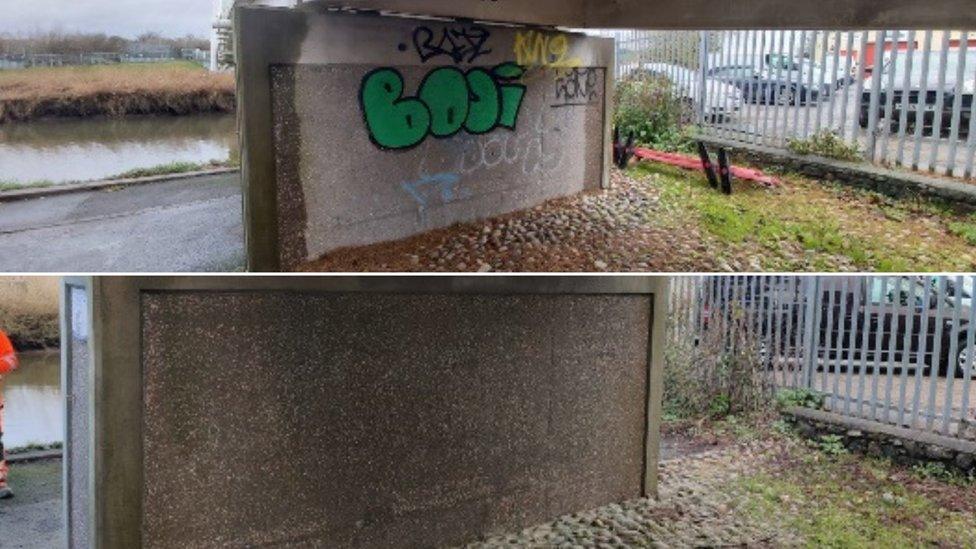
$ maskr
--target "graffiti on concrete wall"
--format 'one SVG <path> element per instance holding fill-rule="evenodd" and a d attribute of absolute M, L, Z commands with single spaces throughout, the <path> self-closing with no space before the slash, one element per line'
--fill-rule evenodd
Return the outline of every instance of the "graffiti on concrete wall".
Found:
<path fill-rule="evenodd" d="M 559 33 L 552 33 L 534 30 L 518 31 L 515 36 L 514 49 L 517 64 L 524 67 L 576 68 L 582 65 L 582 61 L 578 58 L 570 56 L 570 42 L 567 35 Z"/>
<path fill-rule="evenodd" d="M 555 87 L 556 102 L 553 107 L 588 105 L 597 100 L 599 96 L 599 87 L 601 83 L 599 70 L 595 68 L 572 68 L 563 72 L 556 78 Z"/>
<path fill-rule="evenodd" d="M 464 181 L 484 171 L 502 168 L 518 170 L 523 175 L 529 177 L 557 170 L 567 158 L 565 148 L 558 146 L 545 146 L 547 133 L 544 113 L 533 115 L 533 120 L 518 133 L 505 132 L 488 135 L 460 137 L 451 142 L 449 150 L 427 150 L 429 142 L 421 146 L 416 177 L 399 185 L 415 202 L 422 219 L 427 209 L 439 205 L 444 205 L 472 198 L 472 192 L 464 187 Z"/>
<path fill-rule="evenodd" d="M 454 67 L 441 67 L 430 72 L 424 79 L 415 96 L 405 96 L 405 82 L 402 74 L 395 68 L 381 68 L 368 73 L 363 79 L 360 96 L 361 107 L 372 141 L 382 149 L 401 150 L 417 146 L 429 136 L 440 138 L 452 137 L 463 130 L 474 135 L 486 134 L 500 127 L 515 130 L 527 87 L 518 82 L 525 70 L 514 63 L 505 63 L 491 69 L 473 68 L 466 72 Z"/>
<path fill-rule="evenodd" d="M 528 178 L 559 169 L 565 159 L 562 146 L 547 145 L 548 115 L 544 111 L 533 112 L 531 126 L 516 132 L 528 89 L 524 80 L 529 70 L 542 69 L 552 70 L 555 101 L 553 107 L 587 105 L 599 99 L 603 82 L 598 69 L 583 68 L 580 58 L 572 56 L 570 36 L 566 34 L 536 30 L 517 30 L 510 45 L 514 60 L 494 66 L 466 67 L 494 53 L 491 30 L 469 22 L 442 26 L 424 25 L 414 27 L 406 40 L 397 43 L 396 48 L 402 53 L 415 53 L 420 64 L 437 64 L 423 78 L 416 90 L 408 90 L 403 72 L 394 66 L 378 68 L 363 76 L 359 97 L 363 117 L 372 143 L 385 151 L 403 151 L 423 147 L 417 155 L 420 163 L 415 176 L 399 183 L 400 188 L 415 202 L 421 217 L 431 208 L 473 198 L 472 190 L 463 183 L 481 173 L 497 169 L 516 170 Z M 447 140 L 448 146 L 435 145 L 431 139 Z M 500 129 L 514 130 L 509 132 L 495 132 Z"/>
<path fill-rule="evenodd" d="M 474 26 L 445 27 L 440 31 L 436 31 L 426 26 L 417 27 L 414 31 L 412 36 L 413 46 L 423 63 L 442 56 L 450 58 L 455 64 L 466 63 L 473 63 L 483 56 L 490 54 L 492 50 L 486 47 L 491 34 L 487 27 Z M 401 52 L 407 51 L 411 47 L 402 42 L 398 47 Z"/>

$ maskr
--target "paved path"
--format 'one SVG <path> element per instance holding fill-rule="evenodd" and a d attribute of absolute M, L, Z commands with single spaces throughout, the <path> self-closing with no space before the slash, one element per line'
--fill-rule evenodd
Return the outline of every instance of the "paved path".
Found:
<path fill-rule="evenodd" d="M 75 193 L 25 201 L 0 203 L 0 272 L 48 272 L 71 273 L 100 272 L 218 272 L 243 270 L 245 261 L 240 190 L 237 173 L 128 187 L 120 190 Z"/>
<path fill-rule="evenodd" d="M 63 546 L 63 541 L 61 460 L 57 459 L 11 465 L 10 484 L 16 495 L 11 499 L 0 501 L 0 549 L 47 549 Z"/>

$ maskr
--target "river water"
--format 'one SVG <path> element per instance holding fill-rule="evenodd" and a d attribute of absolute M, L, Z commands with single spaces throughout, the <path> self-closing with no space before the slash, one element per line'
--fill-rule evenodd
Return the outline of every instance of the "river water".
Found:
<path fill-rule="evenodd" d="M 4 431 L 3 436 L 3 443 L 6 448 L 11 449 L 33 444 L 41 444 L 46 445 L 63 441 L 63 411 L 60 387 L 60 355 L 58 351 L 24 353 L 19 355 L 20 363 L 19 369 L 0 380 L 0 387 L 5 403 L 3 414 Z"/>
<path fill-rule="evenodd" d="M 150 167 L 177 162 L 205 163 L 211 161 L 224 161 L 237 154 L 236 120 L 233 115 L 216 114 L 187 116 L 145 116 L 118 118 L 59 119 L 0 125 L 0 182 L 31 183 L 42 181 L 57 183 L 105 179 L 133 169 Z"/>

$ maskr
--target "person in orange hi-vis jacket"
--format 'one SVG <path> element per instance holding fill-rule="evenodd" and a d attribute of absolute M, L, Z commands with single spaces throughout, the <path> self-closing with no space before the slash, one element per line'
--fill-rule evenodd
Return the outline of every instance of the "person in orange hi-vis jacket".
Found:
<path fill-rule="evenodd" d="M 0 329 L 0 378 L 14 370 L 18 367 L 18 360 L 13 346 L 10 340 L 4 332 Z M 3 429 L 3 402 L 2 393 L 0 393 L 0 499 L 6 499 L 12 497 L 13 493 L 7 484 L 8 467 L 5 460 L 5 454 L 2 441 Z"/>

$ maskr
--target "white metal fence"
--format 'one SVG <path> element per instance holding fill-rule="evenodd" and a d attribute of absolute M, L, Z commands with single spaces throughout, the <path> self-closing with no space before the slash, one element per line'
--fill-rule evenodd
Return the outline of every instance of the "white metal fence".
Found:
<path fill-rule="evenodd" d="M 976 439 L 976 367 L 973 358 L 976 350 L 976 307 L 972 306 L 976 276 L 878 276 L 819 277 L 753 276 L 675 277 L 669 304 L 672 319 L 669 331 L 670 345 L 696 346 L 717 330 L 737 333 L 719 333 L 726 347 L 750 340 L 758 362 L 776 387 L 808 389 L 825 395 L 828 410 L 846 415 L 963 438 Z"/>
<path fill-rule="evenodd" d="M 882 165 L 971 179 L 976 161 L 976 119 L 973 98 L 976 86 L 976 32 L 972 31 L 778 31 L 746 30 L 738 31 L 608 31 L 599 33 L 617 38 L 618 77 L 651 72 L 669 76 L 677 93 L 697 107 L 702 134 L 744 145 L 785 147 L 790 139 L 805 139 L 827 129 L 859 149 L 867 161 Z"/>

